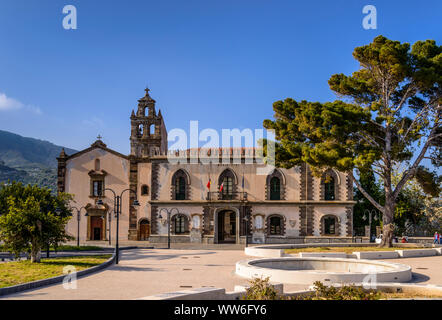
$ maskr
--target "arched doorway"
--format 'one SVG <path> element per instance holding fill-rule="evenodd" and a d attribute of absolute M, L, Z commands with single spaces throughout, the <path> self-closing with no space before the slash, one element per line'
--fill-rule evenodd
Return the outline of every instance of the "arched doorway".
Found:
<path fill-rule="evenodd" d="M 100 216 L 91 216 L 90 219 L 90 228 L 91 226 L 90 232 L 91 240 L 93 240 L 98 241 L 103 239 L 103 230 L 104 232 L 103 225 L 103 221 L 104 219 Z"/>
<path fill-rule="evenodd" d="M 148 220 L 146 219 L 144 219 L 140 221 L 139 226 L 139 240 L 144 241 L 148 240 L 150 235 L 150 225 Z"/>
<path fill-rule="evenodd" d="M 236 212 L 232 210 L 223 210 L 218 212 L 217 221 L 217 237 L 218 243 L 236 243 L 237 233 L 237 221 Z"/>

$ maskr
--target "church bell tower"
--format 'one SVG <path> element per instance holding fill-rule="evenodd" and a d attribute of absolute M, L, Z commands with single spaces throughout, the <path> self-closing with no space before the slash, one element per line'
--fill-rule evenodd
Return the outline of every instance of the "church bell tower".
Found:
<path fill-rule="evenodd" d="M 156 113 L 155 105 L 156 101 L 150 97 L 148 87 L 145 90 L 145 96 L 138 100 L 138 105 L 137 112 L 132 111 L 131 118 L 131 134 L 130 138 L 131 144 L 131 155 L 140 158 L 158 155 L 166 155 L 167 151 L 167 133 L 161 111 Z"/>

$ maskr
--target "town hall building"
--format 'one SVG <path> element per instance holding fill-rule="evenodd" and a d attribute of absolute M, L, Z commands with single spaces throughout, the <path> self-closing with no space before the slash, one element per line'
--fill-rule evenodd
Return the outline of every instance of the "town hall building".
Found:
<path fill-rule="evenodd" d="M 249 243 L 290 243 L 319 242 L 328 237 L 333 237 L 333 241 L 350 241 L 352 236 L 353 194 L 352 182 L 348 174 L 329 169 L 320 177 L 314 177 L 308 165 L 303 165 L 289 169 L 275 168 L 265 175 L 256 173 L 264 164 L 255 160 L 257 150 L 253 148 L 240 148 L 190 149 L 185 152 L 182 161 L 172 163 L 168 158 L 169 153 L 166 126 L 161 111 L 156 112 L 155 103 L 146 88 L 145 96 L 138 100 L 138 109 L 131 114 L 130 155 L 125 155 L 111 149 L 99 138 L 89 148 L 68 156 L 63 150 L 58 158 L 58 191 L 73 194 L 71 206 L 81 210 L 78 216 L 75 211 L 67 226 L 68 233 L 82 242 L 93 241 L 114 241 L 116 226 L 116 195 L 121 196 L 121 212 L 119 218 L 119 239 L 124 240 L 134 240 L 156 242 L 167 242 L 168 232 L 172 242 L 212 243 L 244 243 L 247 234 Z M 203 161 L 205 155 L 213 159 L 213 155 L 239 159 L 228 163 L 224 161 L 211 162 Z M 196 154 L 200 155 L 197 161 L 187 161 Z"/>

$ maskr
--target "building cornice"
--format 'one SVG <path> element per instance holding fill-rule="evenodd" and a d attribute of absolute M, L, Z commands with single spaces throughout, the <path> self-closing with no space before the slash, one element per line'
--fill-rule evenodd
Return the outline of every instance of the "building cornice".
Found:
<path fill-rule="evenodd" d="M 299 205 L 330 206 L 353 206 L 357 201 L 290 201 L 284 200 L 254 201 L 228 200 L 215 200 L 211 201 L 197 200 L 151 200 L 147 202 L 153 205 L 207 205 L 228 204 L 232 204 L 239 205 L 237 204 L 251 205 L 267 205 L 265 206 L 273 205 L 280 206 L 295 205 Z"/>

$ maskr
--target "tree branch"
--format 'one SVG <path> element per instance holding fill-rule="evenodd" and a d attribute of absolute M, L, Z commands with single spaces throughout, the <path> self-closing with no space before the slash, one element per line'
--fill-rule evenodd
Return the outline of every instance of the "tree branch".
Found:
<path fill-rule="evenodd" d="M 427 151 L 430 146 L 430 142 L 436 131 L 439 125 L 439 115 L 437 115 L 435 121 L 434 120 L 434 125 L 425 144 L 421 150 L 418 156 L 411 167 L 405 172 L 402 178 L 398 184 L 397 184 L 396 188 L 393 193 L 393 200 L 395 200 L 407 181 L 413 177 L 419 164 L 424 157 Z"/>
<path fill-rule="evenodd" d="M 350 176 L 355 184 L 359 190 L 373 205 L 374 206 L 382 213 L 384 213 L 384 208 L 368 194 L 365 190 L 360 184 L 354 177 L 353 172 L 349 172 Z"/>

